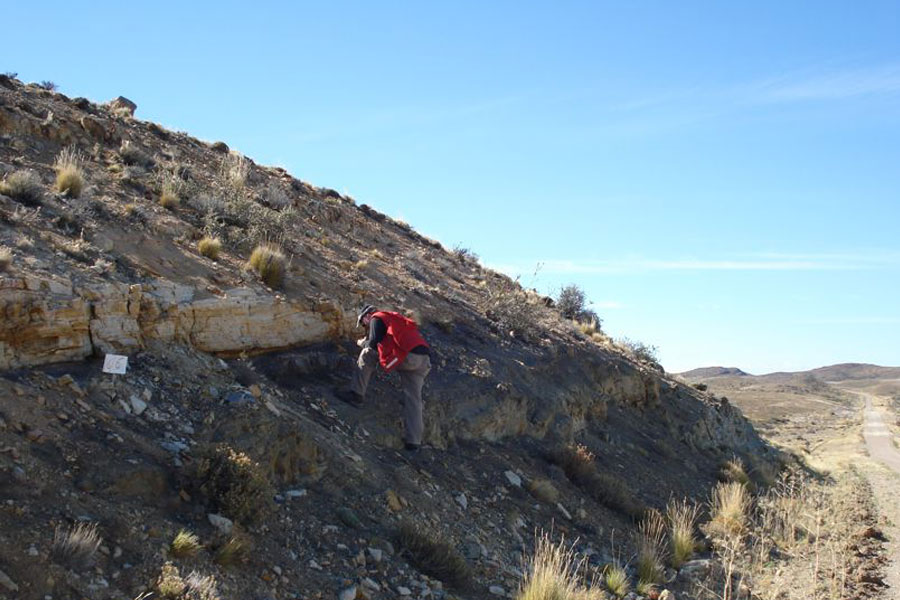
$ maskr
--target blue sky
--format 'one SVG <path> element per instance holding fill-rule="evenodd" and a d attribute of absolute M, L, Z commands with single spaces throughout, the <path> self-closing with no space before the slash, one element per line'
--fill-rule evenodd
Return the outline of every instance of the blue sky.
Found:
<path fill-rule="evenodd" d="M 53 80 L 65 94 L 103 101 L 123 94 L 138 103 L 138 116 L 210 140 L 222 140 L 261 163 L 282 165 L 303 180 L 341 190 L 451 246 L 460 244 L 475 251 L 485 264 L 522 277 L 522 282 L 552 294 L 566 282 L 582 285 L 609 333 L 657 345 L 662 364 L 672 372 L 717 363 L 757 372 L 797 370 L 850 360 L 900 366 L 900 8 L 897 2 L 507 2 L 155 3 L 147 8 L 119 3 L 8 3 L 3 10 L 6 23 L 0 71 L 16 71 L 24 81 Z"/>

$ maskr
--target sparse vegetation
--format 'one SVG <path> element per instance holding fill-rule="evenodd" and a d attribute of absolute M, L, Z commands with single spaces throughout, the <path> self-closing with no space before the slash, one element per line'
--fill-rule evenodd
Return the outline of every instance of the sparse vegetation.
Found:
<path fill-rule="evenodd" d="M 507 335 L 511 334 L 525 341 L 532 342 L 538 340 L 545 330 L 539 319 L 540 313 L 543 308 L 536 294 L 532 294 L 522 289 L 518 282 L 504 277 L 488 286 L 488 295 L 482 305 L 485 315 L 497 324 L 502 334 Z"/>
<path fill-rule="evenodd" d="M 465 589 L 469 586 L 471 579 L 471 571 L 469 565 L 455 547 L 433 532 L 429 532 L 420 525 L 406 521 L 401 523 L 396 533 L 396 539 L 403 552 L 417 569 L 450 585 L 459 589 Z"/>
<path fill-rule="evenodd" d="M 666 521 L 657 510 L 648 510 L 644 518 L 639 525 L 635 538 L 635 545 L 637 549 L 637 560 L 636 567 L 639 581 L 645 583 L 658 583 L 663 580 L 664 570 L 664 561 L 666 554 Z"/>
<path fill-rule="evenodd" d="M 679 501 L 671 500 L 666 507 L 666 515 L 669 527 L 670 549 L 670 563 L 673 568 L 677 569 L 692 557 L 696 546 L 695 527 L 699 512 L 699 507 L 684 500 Z"/>
<path fill-rule="evenodd" d="M 40 179 L 37 174 L 29 170 L 18 170 L 7 176 L 5 180 L 0 183 L 0 193 L 10 197 L 28 206 L 35 206 L 40 204 L 43 199 L 43 186 Z"/>
<path fill-rule="evenodd" d="M 249 261 L 249 265 L 257 274 L 264 283 L 273 288 L 279 288 L 283 283 L 286 266 L 286 258 L 279 248 L 266 244 L 256 246 L 251 255 Z"/>
<path fill-rule="evenodd" d="M 13 260 L 13 254 L 11 249 L 4 246 L 0 246 L 0 272 L 3 272 L 9 269 L 12 264 Z"/>
<path fill-rule="evenodd" d="M 264 195 L 263 196 L 263 202 L 269 207 L 274 210 L 282 210 L 293 206 L 293 202 L 286 191 L 282 187 L 275 183 L 270 183 L 267 187 Z"/>
<path fill-rule="evenodd" d="M 646 508 L 633 494 L 624 480 L 612 474 L 599 472 L 593 455 L 585 446 L 564 446 L 551 454 L 551 460 L 561 467 L 571 481 L 586 491 L 599 502 L 612 509 L 617 510 L 633 518 L 641 518 Z"/>
<path fill-rule="evenodd" d="M 71 197 L 76 198 L 81 195 L 84 185 L 84 174 L 81 167 L 82 157 L 74 148 L 70 146 L 62 150 L 57 157 L 54 166 L 57 175 L 55 185 L 56 191 Z"/>
<path fill-rule="evenodd" d="M 207 236 L 198 241 L 198 250 L 200 254 L 213 260 L 217 260 L 220 254 L 222 246 L 221 241 L 217 238 Z"/>
<path fill-rule="evenodd" d="M 658 365 L 658 361 L 657 354 L 659 349 L 655 346 L 649 345 L 642 342 L 625 337 L 616 340 L 616 343 L 624 349 L 633 357 L 637 360 L 643 362 L 653 365 Z"/>
<path fill-rule="evenodd" d="M 172 555 L 178 558 L 183 558 L 193 556 L 199 551 L 200 547 L 199 538 L 194 534 L 188 531 L 181 529 L 172 542 L 170 548 Z"/>
<path fill-rule="evenodd" d="M 71 527 L 66 529 L 61 526 L 56 527 L 50 553 L 52 560 L 57 563 L 77 571 L 85 570 L 93 565 L 95 557 L 102 540 L 99 534 L 95 523 L 78 523 Z"/>
<path fill-rule="evenodd" d="M 55 92 L 58 88 L 57 84 L 52 81 L 48 80 L 43 80 L 37 85 L 42 89 Z"/>
<path fill-rule="evenodd" d="M 479 259 L 478 255 L 468 248 L 463 247 L 460 245 L 456 245 L 452 251 L 453 256 L 460 262 L 464 264 L 469 263 L 477 263 Z"/>
<path fill-rule="evenodd" d="M 213 509 L 238 522 L 251 523 L 265 514 L 272 505 L 274 493 L 273 489 L 261 467 L 248 456 L 226 445 L 219 445 L 203 453 L 198 461 L 197 474 L 200 481 L 199 487 L 208 499 Z"/>
<path fill-rule="evenodd" d="M 696 383 L 691 387 L 693 387 L 699 391 L 707 391 L 708 389 L 708 385 L 704 383 Z"/>

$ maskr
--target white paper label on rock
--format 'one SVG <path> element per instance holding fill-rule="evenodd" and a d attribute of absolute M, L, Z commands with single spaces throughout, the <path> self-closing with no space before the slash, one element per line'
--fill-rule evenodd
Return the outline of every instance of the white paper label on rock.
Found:
<path fill-rule="evenodd" d="M 120 374 L 126 374 L 128 363 L 128 357 L 126 356 L 111 354 L 106 354 L 103 367 L 103 373 Z"/>

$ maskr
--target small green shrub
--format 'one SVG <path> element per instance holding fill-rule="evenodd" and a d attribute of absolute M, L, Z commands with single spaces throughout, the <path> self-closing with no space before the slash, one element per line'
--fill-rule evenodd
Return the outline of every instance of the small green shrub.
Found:
<path fill-rule="evenodd" d="M 32 171 L 28 170 L 18 170 L 7 176 L 5 180 L 0 183 L 0 193 L 10 197 L 27 206 L 35 206 L 41 203 L 44 195 L 42 183 L 38 175 Z"/>
<path fill-rule="evenodd" d="M 561 288 L 556 300 L 556 308 L 563 317 L 567 319 L 579 319 L 585 310 L 586 298 L 584 291 L 577 284 L 571 284 Z"/>
<path fill-rule="evenodd" d="M 213 260 L 217 260 L 221 251 L 222 245 L 220 239 L 207 236 L 201 239 L 198 243 L 198 250 L 200 254 Z"/>
<path fill-rule="evenodd" d="M 247 455 L 228 446 L 222 445 L 204 451 L 198 461 L 197 471 L 201 490 L 207 497 L 213 509 L 238 522 L 251 523 L 262 517 L 272 507 L 274 491 L 262 468 Z"/>
<path fill-rule="evenodd" d="M 286 259 L 284 254 L 277 248 L 270 245 L 264 244 L 256 247 L 251 254 L 249 261 L 250 267 L 255 271 L 262 281 L 272 288 L 279 288 L 283 283 L 286 266 Z"/>
<path fill-rule="evenodd" d="M 396 533 L 396 540 L 402 551 L 416 568 L 424 573 L 436 578 L 449 585 L 461 589 L 467 589 L 471 582 L 471 570 L 465 559 L 453 546 L 436 534 L 426 530 L 420 525 L 406 521 L 401 523 Z"/>
<path fill-rule="evenodd" d="M 616 340 L 617 344 L 627 351 L 633 357 L 638 361 L 648 363 L 652 365 L 658 365 L 658 361 L 657 354 L 659 349 L 655 346 L 649 345 L 642 342 L 625 337 Z"/>

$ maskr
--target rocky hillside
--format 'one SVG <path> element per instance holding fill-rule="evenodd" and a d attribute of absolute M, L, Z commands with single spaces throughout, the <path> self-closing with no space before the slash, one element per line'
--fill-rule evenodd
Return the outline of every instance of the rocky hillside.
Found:
<path fill-rule="evenodd" d="M 736 455 L 761 466 L 771 455 L 747 421 L 730 404 L 666 377 L 656 365 L 640 363 L 599 333 L 562 319 L 545 299 L 370 207 L 234 153 L 223 142 L 207 143 L 134 117 L 134 106 L 123 100 L 100 105 L 0 76 L 0 460 L 0 598 L 132 599 L 148 591 L 168 598 L 470 598 L 514 595 L 536 530 L 565 535 L 598 566 L 631 555 L 630 531 L 646 507 L 661 507 L 672 497 L 706 498 L 722 460 Z M 364 409 L 338 403 L 332 388 L 346 381 L 355 357 L 355 311 L 366 301 L 414 315 L 432 347 L 434 368 L 426 384 L 426 449 L 411 457 L 401 450 L 397 380 L 379 375 Z M 106 353 L 127 354 L 130 368 L 123 376 L 102 373 Z M 688 585 L 693 570 L 668 575 L 673 591 Z M 259 245 L 269 258 L 251 257 Z"/>

